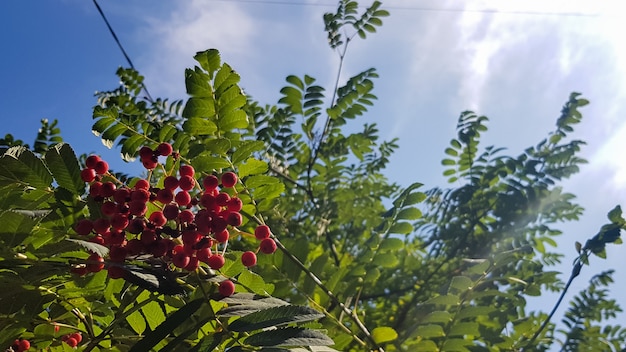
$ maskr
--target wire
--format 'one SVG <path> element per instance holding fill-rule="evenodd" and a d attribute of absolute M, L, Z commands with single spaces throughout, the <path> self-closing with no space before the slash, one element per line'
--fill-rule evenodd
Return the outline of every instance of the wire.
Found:
<path fill-rule="evenodd" d="M 133 70 L 136 70 L 131 60 L 117 36 L 115 32 L 106 17 L 104 13 L 99 5 L 96 0 L 93 0 L 93 2 L 105 23 L 114 39 L 120 49 L 122 53 L 129 65 Z M 141 85 L 147 97 L 148 101 L 153 102 L 153 100 L 146 86 L 142 80 Z"/>

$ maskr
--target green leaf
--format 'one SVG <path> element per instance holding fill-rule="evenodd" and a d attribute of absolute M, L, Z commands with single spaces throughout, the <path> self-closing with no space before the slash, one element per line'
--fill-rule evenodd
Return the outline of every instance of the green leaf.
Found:
<path fill-rule="evenodd" d="M 456 322 L 453 324 L 448 332 L 448 336 L 462 336 L 466 335 L 475 336 L 480 336 L 479 325 L 477 322 Z"/>
<path fill-rule="evenodd" d="M 213 135 L 217 131 L 217 127 L 214 122 L 210 121 L 208 118 L 200 117 L 191 117 L 183 123 L 183 130 L 188 133 L 192 135 L 198 136 L 205 135 Z"/>
<path fill-rule="evenodd" d="M 626 222 L 622 216 L 622 211 L 620 205 L 618 205 L 608 213 L 608 217 L 611 222 L 617 224 L 622 225 Z"/>
<path fill-rule="evenodd" d="M 377 327 L 373 329 L 371 333 L 374 340 L 378 344 L 395 340 L 398 336 L 397 332 L 392 328 L 390 327 Z"/>
<path fill-rule="evenodd" d="M 412 225 L 410 223 L 406 222 L 397 222 L 393 224 L 389 230 L 389 233 L 402 234 L 409 234 L 414 230 Z"/>
<path fill-rule="evenodd" d="M 204 299 L 197 299 L 188 303 L 183 307 L 173 313 L 155 329 L 153 331 L 149 332 L 139 341 L 132 346 L 129 352 L 140 352 L 149 351 L 172 332 L 176 328 L 190 318 L 204 303 Z"/>
<path fill-rule="evenodd" d="M 259 151 L 264 149 L 265 144 L 261 141 L 244 141 L 237 147 L 231 158 L 232 163 L 236 165 L 249 158 L 254 152 Z"/>
<path fill-rule="evenodd" d="M 413 207 L 409 207 L 401 210 L 398 214 L 396 218 L 396 219 L 401 220 L 416 220 L 422 217 L 422 212 L 418 209 Z"/>
<path fill-rule="evenodd" d="M 27 148 L 18 146 L 10 148 L 0 157 L 0 186 L 11 183 L 26 184 L 34 188 L 46 188 L 50 186 L 53 180 L 52 176 L 44 163 Z"/>
<path fill-rule="evenodd" d="M 245 339 L 245 343 L 254 346 L 324 346 L 333 345 L 334 343 L 328 336 L 318 331 L 301 328 L 290 327 L 273 330 L 265 331 L 253 335 Z"/>
<path fill-rule="evenodd" d="M 423 338 L 427 338 L 440 337 L 445 336 L 444 330 L 443 330 L 442 326 L 435 324 L 428 324 L 426 325 L 422 325 L 418 326 L 416 333 L 416 335 Z"/>
<path fill-rule="evenodd" d="M 72 148 L 67 144 L 58 144 L 49 149 L 46 153 L 44 159 L 49 169 L 56 181 L 59 187 L 63 187 L 74 194 L 81 195 L 85 192 L 85 182 L 83 182 L 80 176 L 80 172 L 81 172 L 78 160 Z"/>
<path fill-rule="evenodd" d="M 289 305 L 285 306 L 279 306 L 266 309 L 255 312 L 238 319 L 229 324 L 229 330 L 239 332 L 246 332 L 293 323 L 312 321 L 322 318 L 324 315 L 316 310 L 305 306 L 296 306 Z"/>
<path fill-rule="evenodd" d="M 470 278 L 463 276 L 456 276 L 452 278 L 450 285 L 450 290 L 448 291 L 462 293 L 466 291 L 471 287 L 473 286 L 473 282 Z"/>
<path fill-rule="evenodd" d="M 447 311 L 433 311 L 426 316 L 422 322 L 425 323 L 442 323 L 446 324 L 452 321 L 453 317 L 452 313 L 451 313 Z"/>
<path fill-rule="evenodd" d="M 265 161 L 261 161 L 253 158 L 249 158 L 244 164 L 240 164 L 238 168 L 238 173 L 240 178 L 243 178 L 249 175 L 253 175 L 265 173 L 268 169 L 268 165 Z"/>
<path fill-rule="evenodd" d="M 72 239 L 67 239 L 67 241 L 73 242 L 78 244 L 85 248 L 85 249 L 89 251 L 97 254 L 102 257 L 106 257 L 109 253 L 109 249 L 106 247 L 97 243 L 91 242 L 92 241 L 87 241 Z"/>
<path fill-rule="evenodd" d="M 465 340 L 461 339 L 447 339 L 444 343 L 443 347 L 442 347 L 441 351 L 458 352 L 470 352 L 472 351 L 465 347 L 466 346 L 470 346 L 474 344 L 470 341 Z"/>
<path fill-rule="evenodd" d="M 206 98 L 213 98 L 213 91 L 209 82 L 210 78 L 204 73 L 197 69 L 196 71 L 189 69 L 185 69 L 185 81 L 186 89 L 187 93 L 193 97 Z"/>
<path fill-rule="evenodd" d="M 205 51 L 199 52 L 193 57 L 201 66 L 205 71 L 207 71 L 211 79 L 213 78 L 215 73 L 221 66 L 221 60 L 220 55 L 218 50 L 214 49 L 210 49 Z"/>
<path fill-rule="evenodd" d="M 376 265 L 386 268 L 391 268 L 396 267 L 399 263 L 399 261 L 397 257 L 394 253 L 385 252 L 381 252 L 377 254 L 374 257 L 372 262 Z"/>
<path fill-rule="evenodd" d="M 466 306 L 461 309 L 456 315 L 456 320 L 461 320 L 467 318 L 475 318 L 479 316 L 486 316 L 493 312 L 497 310 L 495 307 L 487 306 Z"/>
<path fill-rule="evenodd" d="M 238 282 L 250 290 L 254 293 L 259 294 L 267 294 L 266 289 L 266 284 L 262 278 L 262 277 L 255 273 L 248 270 L 243 270 L 238 278 Z"/>
<path fill-rule="evenodd" d="M 461 302 L 459 296 L 451 294 L 447 294 L 449 295 L 443 295 L 437 296 L 427 300 L 424 304 L 430 304 L 449 305 L 457 305 Z"/>
<path fill-rule="evenodd" d="M 192 159 L 192 164 L 198 172 L 203 172 L 210 173 L 214 170 L 218 170 L 224 168 L 228 168 L 232 165 L 228 161 L 220 157 L 212 156 L 208 153 L 204 153 Z"/>
<path fill-rule="evenodd" d="M 388 250 L 394 251 L 400 249 L 404 247 L 404 243 L 405 242 L 400 239 L 391 237 L 390 238 L 386 238 L 379 244 L 379 248 L 381 251 Z"/>

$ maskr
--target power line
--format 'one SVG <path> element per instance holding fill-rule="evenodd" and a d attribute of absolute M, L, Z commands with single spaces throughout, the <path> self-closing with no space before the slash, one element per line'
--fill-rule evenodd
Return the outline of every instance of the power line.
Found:
<path fill-rule="evenodd" d="M 412 6 L 395 6 L 383 5 L 384 9 L 392 10 L 432 12 L 474 13 L 501 14 L 524 15 L 549 16 L 593 17 L 598 17 L 601 15 L 596 13 L 564 12 L 552 12 L 532 11 L 510 10 L 484 9 L 443 8 Z M 217 2 L 244 3 L 254 4 L 273 5 L 303 6 L 320 7 L 326 7 L 333 8 L 337 6 L 337 3 L 311 3 L 280 0 L 211 0 Z"/>
<path fill-rule="evenodd" d="M 131 60 L 117 36 L 115 32 L 106 17 L 104 13 L 99 5 L 96 0 L 93 0 L 93 2 L 105 23 L 114 39 L 120 49 L 122 53 L 129 65 L 133 70 L 136 70 Z M 142 88 L 146 94 L 147 98 L 150 102 L 154 102 L 148 90 L 143 81 L 141 83 Z"/>

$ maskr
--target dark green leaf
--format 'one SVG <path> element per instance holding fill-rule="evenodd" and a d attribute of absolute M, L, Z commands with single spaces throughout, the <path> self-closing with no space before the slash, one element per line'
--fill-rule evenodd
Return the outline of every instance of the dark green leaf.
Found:
<path fill-rule="evenodd" d="M 305 306 L 289 306 L 282 306 L 274 307 L 258 311 L 245 316 L 234 321 L 229 326 L 230 331 L 243 332 L 247 332 L 271 327 L 316 320 L 321 318 L 325 315 L 316 310 Z"/>
<path fill-rule="evenodd" d="M 245 339 L 245 343 L 255 346 L 324 346 L 333 345 L 334 343 L 328 336 L 318 331 L 301 328 L 290 327 L 260 332 Z"/>

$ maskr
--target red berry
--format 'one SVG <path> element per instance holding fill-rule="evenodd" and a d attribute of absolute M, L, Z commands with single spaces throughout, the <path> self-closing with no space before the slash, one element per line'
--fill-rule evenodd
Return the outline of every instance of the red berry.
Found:
<path fill-rule="evenodd" d="M 102 182 L 96 181 L 90 185 L 89 194 L 92 198 L 96 198 L 101 196 L 102 190 L 103 185 Z"/>
<path fill-rule="evenodd" d="M 207 248 L 202 248 L 198 250 L 197 249 L 196 256 L 200 262 L 208 263 L 208 259 L 211 257 L 212 253 L 209 247 L 205 247 Z"/>
<path fill-rule="evenodd" d="M 114 215 L 117 211 L 117 207 L 116 203 L 109 201 L 105 201 L 101 206 L 101 211 L 104 216 L 110 217 Z"/>
<path fill-rule="evenodd" d="M 108 172 L 109 168 L 109 166 L 107 162 L 103 160 L 101 160 L 97 162 L 94 168 L 95 172 L 100 175 L 102 175 Z"/>
<path fill-rule="evenodd" d="M 257 226 L 254 233 L 256 238 L 260 240 L 262 240 L 270 237 L 271 233 L 270 228 L 266 225 L 261 225 Z"/>
<path fill-rule="evenodd" d="M 101 194 L 104 197 L 111 197 L 115 194 L 116 188 L 115 184 L 112 182 L 108 181 L 103 183 Z"/>
<path fill-rule="evenodd" d="M 149 190 L 150 188 L 150 184 L 148 180 L 144 179 L 140 179 L 135 183 L 134 188 L 136 190 L 141 190 L 139 189 L 145 190 Z"/>
<path fill-rule="evenodd" d="M 192 211 L 189 210 L 185 210 L 181 212 L 180 213 L 178 216 L 179 221 L 185 223 L 189 223 L 193 222 L 194 218 L 194 215 Z"/>
<path fill-rule="evenodd" d="M 112 279 L 120 279 L 125 277 L 126 272 L 122 267 L 118 266 L 110 266 L 107 270 L 107 276 Z"/>
<path fill-rule="evenodd" d="M 104 269 L 104 259 L 100 256 L 97 254 L 93 253 L 88 257 L 86 267 L 89 272 L 98 272 Z"/>
<path fill-rule="evenodd" d="M 225 230 L 228 224 L 224 218 L 222 217 L 217 217 L 212 219 L 211 224 L 212 230 L 217 234 Z"/>
<path fill-rule="evenodd" d="M 135 256 L 141 254 L 142 250 L 143 250 L 143 246 L 142 242 L 138 239 L 131 239 L 131 240 L 127 242 L 126 246 L 127 254 L 130 256 Z"/>
<path fill-rule="evenodd" d="M 149 249 L 151 254 L 155 257 L 161 257 L 166 255 L 170 247 L 169 246 L 171 242 L 169 239 L 163 239 L 163 238 L 155 241 L 151 244 Z"/>
<path fill-rule="evenodd" d="M 150 170 L 155 169 L 158 164 L 158 159 L 155 157 L 153 157 L 149 159 L 142 159 L 142 163 L 145 169 Z"/>
<path fill-rule="evenodd" d="M 227 216 L 226 220 L 229 225 L 234 226 L 236 227 L 241 225 L 243 220 L 241 214 L 237 212 L 230 212 Z"/>
<path fill-rule="evenodd" d="M 223 174 L 221 178 L 222 186 L 228 188 L 234 187 L 238 180 L 237 175 L 233 172 L 227 172 Z"/>
<path fill-rule="evenodd" d="M 71 337 L 70 337 L 63 341 L 67 344 L 72 348 L 77 346 L 78 344 L 77 340 Z"/>
<path fill-rule="evenodd" d="M 181 175 L 179 182 L 179 186 L 182 190 L 187 191 L 192 190 L 195 185 L 195 179 L 191 176 L 187 175 L 183 175 L 182 177 Z"/>
<path fill-rule="evenodd" d="M 147 203 L 150 199 L 150 192 L 146 189 L 140 188 L 142 189 L 137 189 L 132 191 L 131 194 L 131 201 L 139 201 L 145 203 Z"/>
<path fill-rule="evenodd" d="M 260 244 L 260 251 L 266 254 L 271 254 L 275 252 L 277 248 L 277 246 L 274 240 L 270 238 L 267 238 L 262 240 Z"/>
<path fill-rule="evenodd" d="M 113 198 L 117 203 L 122 204 L 127 202 L 130 201 L 130 197 L 131 193 L 130 189 L 126 188 L 121 188 L 116 190 L 113 196 Z"/>
<path fill-rule="evenodd" d="M 202 236 L 200 233 L 194 230 L 184 230 L 182 234 L 182 240 L 185 245 L 192 246 L 196 244 L 200 239 Z"/>
<path fill-rule="evenodd" d="M 172 220 L 177 218 L 179 214 L 179 209 L 177 205 L 172 203 L 173 204 L 167 204 L 164 208 L 163 213 L 162 213 L 167 220 Z M 158 225 L 161 226 L 163 225 Z"/>
<path fill-rule="evenodd" d="M 146 223 L 144 219 L 142 218 L 135 218 L 130 221 L 128 226 L 126 227 L 126 231 L 133 234 L 138 234 L 142 232 L 145 228 L 146 227 Z"/>
<path fill-rule="evenodd" d="M 200 204 L 204 207 L 208 209 L 211 209 L 216 203 L 216 201 L 215 196 L 209 193 L 204 193 L 200 198 Z"/>
<path fill-rule="evenodd" d="M 226 206 L 230 200 L 230 198 L 229 194 L 222 192 L 215 197 L 216 203 L 217 205 L 222 206 Z"/>
<path fill-rule="evenodd" d="M 126 228 L 128 226 L 129 222 L 128 218 L 129 217 L 124 214 L 119 213 L 114 215 L 111 219 L 111 225 L 114 229 L 118 230 L 122 230 Z"/>
<path fill-rule="evenodd" d="M 129 213 L 132 215 L 139 216 L 143 216 L 147 211 L 147 206 L 145 202 L 141 201 L 131 201 L 129 204 Z"/>
<path fill-rule="evenodd" d="M 109 230 L 110 226 L 110 221 L 105 218 L 101 218 L 94 221 L 93 224 L 94 231 L 98 234 L 103 234 L 107 232 Z"/>
<path fill-rule="evenodd" d="M 99 156 L 95 155 L 89 155 L 91 156 L 87 157 L 85 164 L 87 168 L 94 169 L 99 161 L 101 161 L 101 159 Z"/>
<path fill-rule="evenodd" d="M 189 263 L 184 267 L 185 270 L 190 271 L 194 271 L 198 268 L 199 264 L 199 261 L 197 257 L 190 257 Z"/>
<path fill-rule="evenodd" d="M 164 180 L 164 188 L 167 189 L 171 191 L 175 190 L 178 186 L 179 181 L 178 180 L 175 176 L 167 176 Z"/>
<path fill-rule="evenodd" d="M 93 229 L 93 224 L 91 220 L 85 219 L 81 219 L 75 226 L 75 231 L 80 235 L 86 235 L 90 234 Z"/>
<path fill-rule="evenodd" d="M 181 165 L 179 169 L 179 174 L 182 176 L 188 176 L 193 177 L 195 173 L 195 172 L 194 168 L 190 165 Z"/>
<path fill-rule="evenodd" d="M 86 169 L 81 170 L 80 176 L 83 181 L 86 182 L 91 182 L 95 180 L 96 175 L 96 171 L 93 169 L 88 168 Z"/>
<path fill-rule="evenodd" d="M 19 340 L 17 345 L 18 349 L 19 352 L 25 351 L 30 349 L 31 345 L 29 341 L 24 339 L 20 339 L 22 340 Z"/>
<path fill-rule="evenodd" d="M 118 247 L 113 247 L 110 249 L 109 256 L 110 260 L 114 262 L 124 262 L 125 259 L 127 254 L 127 250 L 125 247 L 117 246 Z"/>
<path fill-rule="evenodd" d="M 88 272 L 87 267 L 83 265 L 79 266 L 71 267 L 70 272 L 79 276 L 83 276 L 87 274 Z"/>
<path fill-rule="evenodd" d="M 150 147 L 144 146 L 141 149 L 140 147 L 139 153 L 140 159 L 144 160 L 147 159 L 151 158 L 154 156 L 154 152 Z"/>
<path fill-rule="evenodd" d="M 105 245 L 105 241 L 102 235 L 97 235 L 90 239 L 90 242 L 96 243 L 101 245 Z"/>
<path fill-rule="evenodd" d="M 241 260 L 244 266 L 249 267 L 256 265 L 257 259 L 256 254 L 251 251 L 247 251 L 242 254 Z"/>
<path fill-rule="evenodd" d="M 214 234 L 214 238 L 217 242 L 221 243 L 225 243 L 229 238 L 229 234 L 228 230 L 224 229 L 224 230 Z"/>
<path fill-rule="evenodd" d="M 213 254 L 215 255 L 212 255 L 208 258 L 207 263 L 210 268 L 214 270 L 218 270 L 224 266 L 225 262 L 225 261 L 224 257 L 218 254 Z"/>
<path fill-rule="evenodd" d="M 230 280 L 225 280 L 220 283 L 219 288 L 218 290 L 221 295 L 225 297 L 228 297 L 234 294 L 235 290 L 235 284 Z"/>
<path fill-rule="evenodd" d="M 216 189 L 219 184 L 219 182 L 218 178 L 214 175 L 208 175 L 210 176 L 206 176 L 203 180 L 203 185 L 204 189 L 208 191 L 209 190 Z"/>
<path fill-rule="evenodd" d="M 183 252 L 177 252 L 172 258 L 172 262 L 176 267 L 183 268 L 187 266 L 190 262 L 190 258 L 188 255 Z"/>
<path fill-rule="evenodd" d="M 190 204 L 191 202 L 191 198 L 190 194 L 186 191 L 182 190 L 184 191 L 180 191 L 176 194 L 175 199 L 176 203 L 181 206 L 186 206 Z"/>
<path fill-rule="evenodd" d="M 155 231 L 151 229 L 146 229 L 141 233 L 140 238 L 141 242 L 144 246 L 148 246 L 150 245 L 157 240 L 157 237 Z"/>
<path fill-rule="evenodd" d="M 230 199 L 227 204 L 228 210 L 234 212 L 238 212 L 242 209 L 243 205 L 243 203 L 241 199 L 237 197 L 234 197 Z"/>
<path fill-rule="evenodd" d="M 172 202 L 174 200 L 174 196 L 171 190 L 167 189 L 160 189 L 157 193 L 156 199 L 163 204 L 167 204 Z"/>
<path fill-rule="evenodd" d="M 81 333 L 77 332 L 75 333 L 73 333 L 69 336 L 72 338 L 77 339 L 75 340 L 79 343 L 82 342 L 82 337 Z"/>
<path fill-rule="evenodd" d="M 156 153 L 162 156 L 168 156 L 172 153 L 173 149 L 170 143 L 162 143 L 157 146 Z"/>

